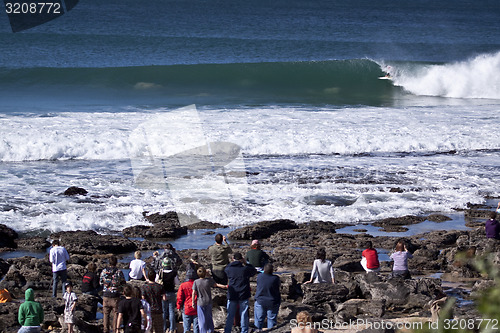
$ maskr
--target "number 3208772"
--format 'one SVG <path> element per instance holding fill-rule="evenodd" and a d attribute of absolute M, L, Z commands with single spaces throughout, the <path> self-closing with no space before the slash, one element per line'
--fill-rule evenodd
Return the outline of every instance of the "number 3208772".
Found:
<path fill-rule="evenodd" d="M 6 13 L 9 14 L 61 14 L 61 4 L 56 2 L 57 3 L 49 2 L 34 2 L 26 3 L 10 2 L 5 3 Z"/>

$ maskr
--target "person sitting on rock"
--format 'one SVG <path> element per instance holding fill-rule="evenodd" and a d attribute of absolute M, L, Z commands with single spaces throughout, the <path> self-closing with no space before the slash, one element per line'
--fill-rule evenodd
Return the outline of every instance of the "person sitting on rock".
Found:
<path fill-rule="evenodd" d="M 315 261 L 314 262 L 310 280 L 304 283 L 312 283 L 310 282 L 319 283 L 335 283 L 333 266 L 330 260 L 326 260 L 326 252 L 324 248 L 320 248 L 317 252 Z"/>
<path fill-rule="evenodd" d="M 146 279 L 146 271 L 145 273 L 146 263 L 142 260 L 141 259 L 142 255 L 141 251 L 136 251 L 134 254 L 135 259 L 131 261 L 129 267 L 130 267 L 130 271 L 129 276 L 131 280 L 140 280 L 145 281 Z"/>
<path fill-rule="evenodd" d="M 377 250 L 373 248 L 373 245 L 371 241 L 367 241 L 366 245 L 366 249 L 362 252 L 362 257 L 361 264 L 364 269 L 367 273 L 370 272 L 378 272 L 380 271 L 380 267 Z"/>
<path fill-rule="evenodd" d="M 251 244 L 251 249 L 246 253 L 245 260 L 252 265 L 257 269 L 262 272 L 264 266 L 269 262 L 269 256 L 265 252 L 261 250 L 261 246 L 258 240 L 253 240 Z"/>
<path fill-rule="evenodd" d="M 500 225 L 496 218 L 497 213 L 495 212 L 490 212 L 489 217 L 485 224 L 485 228 L 486 236 L 487 238 L 500 239 Z"/>
<path fill-rule="evenodd" d="M 413 256 L 407 249 L 405 244 L 401 239 L 396 243 L 395 252 L 391 254 L 390 258 L 394 261 L 392 276 L 395 277 L 400 277 L 406 279 L 411 279 L 411 275 L 408 269 L 408 265 L 407 260 L 413 258 Z"/>
<path fill-rule="evenodd" d="M 34 292 L 32 288 L 28 288 L 25 293 L 25 302 L 20 305 L 18 315 L 18 323 L 22 326 L 18 333 L 40 332 L 41 330 L 40 324 L 43 323 L 44 317 L 44 311 L 40 303 L 34 301 Z"/>
<path fill-rule="evenodd" d="M 291 333 L 318 333 L 318 330 L 314 328 L 314 324 L 312 320 L 312 316 L 306 311 L 302 311 L 297 314 L 295 322 L 295 327 L 292 327 Z"/>

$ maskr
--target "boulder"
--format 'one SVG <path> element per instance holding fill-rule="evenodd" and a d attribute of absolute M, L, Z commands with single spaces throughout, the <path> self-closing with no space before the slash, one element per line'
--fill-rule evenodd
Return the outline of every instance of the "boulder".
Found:
<path fill-rule="evenodd" d="M 333 309 L 336 309 L 337 305 L 346 301 L 349 291 L 346 287 L 340 284 L 324 283 L 313 283 L 309 284 L 302 284 L 302 290 L 304 295 L 302 301 L 303 304 L 310 305 L 316 307 L 322 307 L 328 305 Z"/>
<path fill-rule="evenodd" d="M 335 313 L 335 317 L 336 321 L 343 322 L 355 321 L 359 318 L 381 318 L 385 313 L 385 300 L 381 299 L 377 300 L 369 299 L 350 299 L 340 305 Z"/>
<path fill-rule="evenodd" d="M 18 238 L 18 236 L 17 232 L 3 224 L 0 224 L 0 248 L 16 248 L 16 244 L 14 240 Z"/>
<path fill-rule="evenodd" d="M 228 234 L 228 239 L 241 240 L 263 239 L 269 237 L 278 231 L 283 230 L 294 229 L 298 228 L 297 224 L 294 221 L 285 219 L 278 219 L 280 220 L 264 221 L 254 224 L 237 229 Z"/>
<path fill-rule="evenodd" d="M 420 216 L 407 215 L 402 217 L 392 218 L 388 218 L 380 220 L 374 222 L 373 225 L 378 227 L 382 227 L 384 231 L 405 231 L 409 229 L 402 227 L 405 226 L 420 223 L 426 220 L 426 217 Z"/>
<path fill-rule="evenodd" d="M 137 249 L 136 245 L 128 239 L 120 236 L 104 235 L 97 234 L 95 231 L 90 230 L 86 231 L 69 231 L 56 233 L 49 236 L 53 239 L 60 239 L 61 245 L 65 247 L 70 254 L 74 253 L 77 254 L 93 255 L 98 254 L 119 254 L 133 252 Z"/>
<path fill-rule="evenodd" d="M 176 212 L 168 212 L 165 214 L 156 213 L 149 215 L 143 214 L 146 220 L 152 224 L 152 226 L 142 225 L 125 228 L 122 232 L 124 236 L 129 237 L 158 238 L 175 238 L 187 234 L 187 226 L 181 226 Z"/>
<path fill-rule="evenodd" d="M 84 196 L 88 194 L 88 191 L 82 188 L 74 186 L 72 186 L 65 190 L 63 194 L 67 196 L 83 195 Z"/>
<path fill-rule="evenodd" d="M 227 228 L 228 226 L 223 225 L 219 223 L 217 223 L 206 221 L 199 221 L 201 222 L 194 223 L 187 226 L 187 228 L 190 230 L 203 229 L 210 229 Z"/>
<path fill-rule="evenodd" d="M 21 238 L 16 240 L 17 246 L 17 248 L 34 252 L 38 252 L 45 251 L 49 246 L 50 248 L 50 244 L 45 238 L 41 237 L 31 237 L 29 238 Z"/>

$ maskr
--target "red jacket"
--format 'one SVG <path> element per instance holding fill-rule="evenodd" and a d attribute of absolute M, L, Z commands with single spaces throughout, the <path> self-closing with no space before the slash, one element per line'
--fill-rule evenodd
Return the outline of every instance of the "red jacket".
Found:
<path fill-rule="evenodd" d="M 377 251 L 374 249 L 366 249 L 362 252 L 362 256 L 364 256 L 367 260 L 367 268 L 370 269 L 375 269 L 379 268 L 380 265 L 379 264 Z"/>
<path fill-rule="evenodd" d="M 197 315 L 196 306 L 194 309 L 192 306 L 192 298 L 193 288 L 192 290 L 194 280 L 190 280 L 181 284 L 178 290 L 177 297 L 177 309 L 182 310 L 182 306 L 184 305 L 184 315 Z M 196 298 L 195 303 L 196 305 Z"/>

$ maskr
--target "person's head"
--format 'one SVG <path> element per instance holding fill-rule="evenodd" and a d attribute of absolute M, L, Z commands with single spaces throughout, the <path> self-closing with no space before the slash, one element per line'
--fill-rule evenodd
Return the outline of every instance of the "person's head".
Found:
<path fill-rule="evenodd" d="M 302 324 L 305 325 L 312 322 L 312 316 L 306 311 L 302 311 L 298 313 L 296 317 L 297 322 Z"/>
<path fill-rule="evenodd" d="M 52 246 L 60 246 L 60 241 L 56 239 L 52 241 Z"/>
<path fill-rule="evenodd" d="M 396 252 L 400 252 L 404 251 L 405 247 L 405 245 L 404 241 L 400 240 L 399 240 L 396 245 L 395 250 Z"/>
<path fill-rule="evenodd" d="M 135 296 L 134 293 L 134 288 L 129 284 L 125 284 L 123 288 L 123 292 L 124 296 L 130 298 Z"/>
<path fill-rule="evenodd" d="M 326 257 L 326 252 L 324 248 L 319 248 L 317 251 L 316 255 L 316 259 L 320 259 L 323 263 L 325 261 Z"/>
<path fill-rule="evenodd" d="M 156 276 L 156 275 L 155 271 L 151 269 L 147 273 L 147 278 L 149 281 L 153 281 L 154 283 Z"/>
<path fill-rule="evenodd" d="M 203 266 L 198 268 L 197 273 L 198 277 L 203 278 L 205 278 L 207 274 L 207 271 L 206 270 Z"/>
<path fill-rule="evenodd" d="M 142 297 L 142 293 L 141 289 L 137 286 L 134 286 L 133 289 L 134 298 L 141 299 Z"/>
<path fill-rule="evenodd" d="M 243 257 L 241 253 L 239 252 L 235 252 L 233 255 L 234 262 L 235 261 L 242 261 L 243 259 Z"/>
<path fill-rule="evenodd" d="M 372 249 L 373 247 L 372 241 L 368 241 L 365 243 L 365 247 L 368 249 Z"/>
<path fill-rule="evenodd" d="M 28 288 L 25 292 L 25 300 L 28 301 L 34 301 L 34 290 L 32 288 Z"/>
<path fill-rule="evenodd" d="M 116 267 L 117 263 L 117 257 L 114 255 L 113 255 L 109 257 L 109 265 L 112 267 Z"/>
<path fill-rule="evenodd" d="M 260 243 L 257 239 L 256 239 L 252 241 L 251 246 L 252 249 L 259 249 L 261 248 Z"/>
<path fill-rule="evenodd" d="M 496 215 L 497 215 L 496 211 L 491 211 L 488 215 L 490 219 L 494 220 L 495 218 L 496 220 Z"/>
<path fill-rule="evenodd" d="M 197 262 L 199 258 L 197 253 L 195 252 L 194 251 L 191 255 L 191 261 Z"/>
<path fill-rule="evenodd" d="M 222 234 L 219 233 L 215 235 L 215 242 L 218 244 L 222 244 L 223 240 L 223 238 Z"/>
<path fill-rule="evenodd" d="M 72 286 L 73 287 L 71 282 L 66 282 L 65 285 L 65 289 L 69 294 L 72 290 Z"/>
<path fill-rule="evenodd" d="M 95 272 L 97 268 L 96 264 L 93 262 L 91 262 L 87 265 L 87 269 L 91 272 Z"/>
<path fill-rule="evenodd" d="M 270 275 L 272 275 L 274 271 L 274 268 L 272 264 L 270 263 L 269 263 L 264 266 L 264 273 Z"/>
<path fill-rule="evenodd" d="M 159 256 L 159 252 L 158 251 L 154 251 L 153 254 L 154 257 L 158 257 Z"/>
<path fill-rule="evenodd" d="M 166 243 L 165 245 L 165 249 L 168 250 L 174 251 L 175 250 L 172 244 L 170 243 Z"/>
<path fill-rule="evenodd" d="M 135 259 L 141 259 L 142 255 L 141 251 L 136 251 L 134 254 Z"/>

